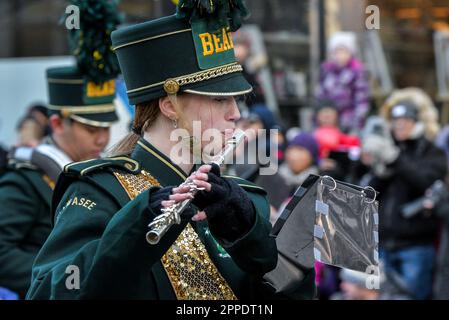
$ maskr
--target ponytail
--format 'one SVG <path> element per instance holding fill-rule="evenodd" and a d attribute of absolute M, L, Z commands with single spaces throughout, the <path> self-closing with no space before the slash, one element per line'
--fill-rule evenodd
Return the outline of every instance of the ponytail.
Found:
<path fill-rule="evenodd" d="M 138 141 L 146 130 L 155 122 L 160 113 L 159 106 L 159 99 L 154 100 L 136 105 L 135 110 L 135 114 L 133 122 L 132 131 L 120 141 L 112 147 L 109 152 L 109 156 L 130 155 Z"/>

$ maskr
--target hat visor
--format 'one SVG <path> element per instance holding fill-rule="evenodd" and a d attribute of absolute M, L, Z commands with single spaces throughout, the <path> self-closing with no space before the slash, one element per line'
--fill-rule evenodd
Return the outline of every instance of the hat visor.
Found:
<path fill-rule="evenodd" d="M 243 95 L 249 93 L 253 90 L 252 86 L 250 85 L 241 72 L 226 75 L 221 77 L 200 82 L 190 86 L 186 86 L 185 88 L 181 88 L 182 92 L 201 95 L 212 96 L 236 96 Z"/>
<path fill-rule="evenodd" d="M 81 114 L 70 114 L 70 118 L 75 121 L 88 125 L 96 127 L 104 127 L 102 128 L 110 127 L 114 122 L 118 121 L 118 117 L 115 111 L 116 110 L 104 113 Z"/>

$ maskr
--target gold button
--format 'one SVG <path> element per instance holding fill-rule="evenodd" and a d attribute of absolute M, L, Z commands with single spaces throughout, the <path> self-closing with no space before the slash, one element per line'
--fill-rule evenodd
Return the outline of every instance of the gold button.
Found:
<path fill-rule="evenodd" d="M 72 114 L 70 110 L 64 108 L 61 110 L 61 114 L 63 118 L 67 118 Z"/>
<path fill-rule="evenodd" d="M 177 81 L 173 79 L 167 79 L 164 84 L 164 89 L 166 93 L 171 94 L 175 94 L 179 91 L 179 87 L 180 87 Z"/>

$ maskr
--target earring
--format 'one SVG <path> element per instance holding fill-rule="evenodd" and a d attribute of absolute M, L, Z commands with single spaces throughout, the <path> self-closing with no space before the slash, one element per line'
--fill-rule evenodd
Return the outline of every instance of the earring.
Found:
<path fill-rule="evenodd" d="M 176 129 L 178 126 L 177 119 L 173 119 L 172 121 L 173 123 L 173 127 Z"/>

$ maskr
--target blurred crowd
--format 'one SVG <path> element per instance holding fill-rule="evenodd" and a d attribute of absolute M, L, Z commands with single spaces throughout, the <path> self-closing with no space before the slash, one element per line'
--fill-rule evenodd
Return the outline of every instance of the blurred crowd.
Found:
<path fill-rule="evenodd" d="M 236 56 L 245 67 L 246 72 L 255 89 L 253 93 L 240 103 L 242 116 L 237 125 L 243 129 L 268 130 L 246 143 L 253 143 L 269 157 L 275 157 L 280 166 L 274 175 L 259 175 L 259 169 L 267 164 L 247 161 L 248 165 L 244 165 L 234 168 L 236 174 L 258 184 L 267 190 L 271 208 L 271 220 L 273 225 L 293 193 L 310 174 L 328 175 L 339 180 L 363 186 L 371 186 L 379 192 L 379 221 L 381 273 L 380 290 L 366 289 L 366 274 L 350 271 L 316 263 L 316 280 L 320 299 L 449 299 L 449 179 L 447 175 L 449 148 L 449 127 L 440 128 L 437 109 L 429 96 L 420 88 L 405 88 L 394 91 L 380 107 L 371 108 L 368 78 L 361 61 L 355 57 L 355 35 L 346 32 L 337 34 L 328 42 L 329 58 L 321 66 L 319 83 L 310 106 L 313 110 L 313 131 L 305 131 L 298 127 L 287 128 L 266 104 L 262 87 L 257 79 L 258 68 L 266 62 L 262 59 L 250 59 L 250 42 L 246 36 L 238 35 L 235 41 Z M 37 146 L 50 131 L 45 105 L 33 105 L 17 126 L 17 146 Z M 4 168 L 6 164 L 6 150 L 0 150 L 0 165 Z M 14 293 L 1 289 L 0 297 L 14 298 Z M 275 134 L 269 134 L 269 129 L 275 129 Z"/>
<path fill-rule="evenodd" d="M 449 198 L 447 173 L 449 149 L 449 126 L 441 129 L 439 124 L 438 111 L 431 98 L 421 88 L 406 88 L 395 90 L 379 107 L 371 104 L 368 76 L 361 61 L 355 57 L 356 40 L 354 34 L 347 32 L 340 32 L 331 37 L 328 46 L 328 60 L 322 63 L 319 83 L 309 107 L 313 108 L 313 130 L 306 131 L 301 128 L 286 128 L 264 103 L 255 73 L 248 78 L 255 82 L 256 91 L 255 99 L 248 97 L 239 125 L 242 129 L 277 129 L 277 134 L 270 136 L 268 143 L 277 146 L 273 153 L 272 146 L 259 144 L 258 148 L 269 150 L 279 163 L 279 168 L 275 175 L 263 176 L 256 173 L 261 164 L 243 166 L 238 173 L 264 187 L 267 191 L 271 206 L 271 218 L 273 225 L 293 193 L 310 174 L 328 175 L 339 180 L 363 186 L 370 186 L 379 192 L 379 240 L 381 275 L 378 291 L 365 287 L 370 275 L 316 263 L 316 278 L 320 299 L 449 299 Z M 236 41 L 236 48 L 245 47 L 248 43 Z M 265 136 L 258 136 L 254 140 L 265 141 Z M 247 48 L 240 51 L 248 52 Z"/>

